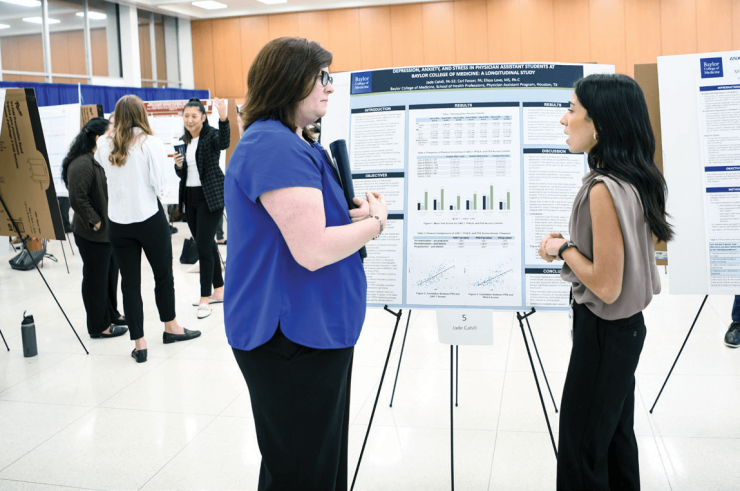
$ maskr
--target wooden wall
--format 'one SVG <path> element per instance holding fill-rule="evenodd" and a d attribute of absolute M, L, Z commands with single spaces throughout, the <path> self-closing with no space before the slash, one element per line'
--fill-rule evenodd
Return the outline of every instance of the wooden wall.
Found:
<path fill-rule="evenodd" d="M 247 72 L 255 55 L 266 42 L 279 36 L 298 36 L 317 41 L 333 53 L 334 59 L 331 69 L 335 72 L 412 65 L 530 61 L 595 62 L 615 65 L 617 72 L 632 75 L 635 64 L 655 63 L 657 56 L 740 49 L 740 0 L 460 0 L 455 1 L 344 9 L 194 21 L 192 27 L 195 86 L 199 89 L 209 89 L 217 97 L 242 99 L 246 91 Z"/>
<path fill-rule="evenodd" d="M 150 40 L 149 24 L 139 24 L 139 44 L 141 71 L 141 75 L 142 79 L 152 79 L 151 45 Z M 157 80 L 167 80 L 165 47 L 164 38 L 165 40 L 164 26 L 162 23 L 155 23 L 155 40 L 157 64 Z M 153 83 L 142 83 L 142 86 L 149 87 L 153 86 Z"/>
<path fill-rule="evenodd" d="M 42 38 L 39 34 L 1 38 L 0 43 L 3 70 L 32 71 L 44 72 Z M 86 65 L 84 35 L 82 30 L 76 31 L 56 32 L 50 34 L 51 55 L 52 69 L 53 73 L 76 74 L 86 75 Z M 90 30 L 93 62 L 93 76 L 108 76 L 107 43 L 106 32 L 104 28 Z M 4 74 L 3 81 L 18 81 L 45 82 L 45 78 L 41 76 L 14 75 Z M 59 77 L 53 77 L 53 83 L 87 83 L 87 79 Z"/>

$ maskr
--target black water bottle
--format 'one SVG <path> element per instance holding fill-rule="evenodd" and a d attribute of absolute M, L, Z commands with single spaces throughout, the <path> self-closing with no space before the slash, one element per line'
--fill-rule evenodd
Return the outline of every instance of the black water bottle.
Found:
<path fill-rule="evenodd" d="M 32 315 L 26 316 L 24 310 L 22 325 L 21 325 L 23 349 L 24 357 L 32 357 L 38 355 L 34 320 Z"/>

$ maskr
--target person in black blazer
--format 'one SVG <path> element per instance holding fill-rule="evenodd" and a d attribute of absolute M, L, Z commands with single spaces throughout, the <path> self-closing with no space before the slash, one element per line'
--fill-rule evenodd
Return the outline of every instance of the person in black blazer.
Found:
<path fill-rule="evenodd" d="M 210 303 L 223 303 L 223 280 L 217 244 L 214 238 L 220 220 L 223 215 L 224 201 L 224 175 L 219 163 L 221 151 L 227 149 L 230 144 L 230 131 L 226 101 L 214 98 L 214 103 L 219 115 L 219 129 L 212 128 L 207 120 L 205 107 L 198 98 L 191 98 L 183 108 L 184 135 L 181 139 L 185 144 L 185 155 L 176 152 L 175 161 L 175 171 L 181 179 L 179 197 L 180 211 L 184 213 L 192 235 L 195 239 L 199 257 L 199 267 L 201 291 L 197 314 L 199 319 L 207 317 L 211 314 Z"/>
<path fill-rule="evenodd" d="M 111 123 L 105 118 L 93 118 L 84 127 L 73 141 L 62 165 L 62 178 L 69 191 L 69 202 L 74 211 L 72 229 L 83 263 L 82 298 L 86 309 L 88 334 L 93 338 L 107 338 L 120 336 L 128 331 L 124 317 L 117 311 L 117 294 L 119 269 L 114 257 L 108 234 L 108 195 L 105 171 L 93 158 L 98 138 L 106 133 Z"/>

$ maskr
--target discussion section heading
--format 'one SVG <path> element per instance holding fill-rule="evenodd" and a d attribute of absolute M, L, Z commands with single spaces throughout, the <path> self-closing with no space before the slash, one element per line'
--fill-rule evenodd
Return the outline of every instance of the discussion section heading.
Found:
<path fill-rule="evenodd" d="M 376 93 L 408 91 L 507 88 L 572 88 L 575 81 L 583 76 L 583 65 L 574 65 L 522 63 L 518 64 L 493 64 L 414 67 L 358 72 L 352 73 L 351 86 L 351 95 Z"/>

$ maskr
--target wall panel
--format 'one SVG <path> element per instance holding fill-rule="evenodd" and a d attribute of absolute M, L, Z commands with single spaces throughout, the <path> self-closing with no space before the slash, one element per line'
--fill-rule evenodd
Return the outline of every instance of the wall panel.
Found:
<path fill-rule="evenodd" d="M 423 65 L 424 54 L 422 11 L 421 4 L 417 4 L 395 5 L 390 7 L 391 19 L 391 33 L 392 55 L 393 65 L 397 67 L 416 65 Z"/>
<path fill-rule="evenodd" d="M 422 4 L 422 20 L 424 28 L 423 34 L 424 46 L 424 57 L 423 64 L 427 65 L 448 64 L 455 64 L 455 42 L 454 7 L 453 2 L 440 2 L 438 3 L 426 3 Z"/>
<path fill-rule="evenodd" d="M 261 49 L 269 40 L 269 22 L 267 16 L 256 16 L 252 17 L 240 17 L 241 56 L 242 73 L 240 97 L 241 99 L 247 91 L 247 80 L 249 69 L 254 59 Z"/>
<path fill-rule="evenodd" d="M 455 39 L 455 62 L 459 64 L 478 64 L 487 62 L 489 58 L 486 36 L 482 36 L 481 33 L 487 33 L 487 0 L 470 0 L 468 1 L 458 1 L 454 3 Z"/>
<path fill-rule="evenodd" d="M 393 66 L 393 62 L 391 36 L 391 19 L 390 8 L 387 6 L 364 8 L 359 9 L 360 38 L 361 46 L 361 69 L 372 69 L 389 67 Z"/>
<path fill-rule="evenodd" d="M 696 0 L 661 0 L 660 4 L 661 8 L 661 55 L 666 56 L 671 55 L 696 53 L 698 49 L 696 14 Z"/>
<path fill-rule="evenodd" d="M 702 0 L 697 2 L 697 10 L 696 14 L 697 24 L 697 48 L 699 52 L 708 52 L 727 51 L 732 49 L 732 0 Z"/>
<path fill-rule="evenodd" d="M 92 65 L 93 75 L 107 77 L 109 73 L 108 66 L 107 37 L 106 29 L 102 28 L 90 30 L 91 39 Z"/>
<path fill-rule="evenodd" d="M 657 56 L 661 56 L 661 17 L 660 6 L 661 0 L 625 0 L 625 26 L 626 54 L 627 74 L 632 75 L 636 64 L 657 63 Z"/>
<path fill-rule="evenodd" d="M 594 62 L 614 64 L 617 73 L 632 73 L 633 67 L 628 72 L 626 60 L 625 21 L 625 0 L 591 0 L 589 8 L 590 18 L 591 56 Z"/>
<path fill-rule="evenodd" d="M 149 23 L 145 24 L 138 25 L 140 58 L 141 76 L 142 79 L 152 79 L 152 62 L 151 57 Z M 209 50 L 209 56 L 213 56 L 212 50 Z M 152 86 L 152 83 L 147 83 L 143 86 Z"/>
<path fill-rule="evenodd" d="M 521 21 L 521 11 L 519 0 L 487 0 L 487 29 L 489 62 L 497 63 L 502 62 L 516 62 L 522 60 Z"/>
<path fill-rule="evenodd" d="M 214 73 L 216 92 L 219 97 L 228 98 L 242 97 L 244 93 L 242 80 L 244 76 L 242 71 L 241 36 L 241 24 L 239 18 L 228 18 L 224 19 L 216 19 L 212 21 L 214 56 Z"/>
<path fill-rule="evenodd" d="M 219 96 L 216 92 L 214 72 L 214 49 L 212 33 L 212 20 L 202 20 L 191 23 L 191 31 L 193 51 L 194 73 L 194 86 L 198 89 L 210 90 L 212 96 Z"/>
<path fill-rule="evenodd" d="M 277 14 L 269 15 L 269 35 L 270 39 L 274 39 L 286 36 L 297 36 L 299 31 L 299 18 L 298 14 L 290 13 L 292 14 Z"/>
<path fill-rule="evenodd" d="M 67 43 L 68 39 L 66 32 L 59 32 L 57 33 L 50 33 L 51 60 L 52 72 L 68 74 L 72 73 L 70 65 L 70 51 Z M 64 77 L 52 77 L 52 83 L 73 83 L 72 79 Z"/>
<path fill-rule="evenodd" d="M 520 0 L 521 10 L 521 26 L 522 61 L 535 62 L 554 60 L 555 55 L 554 28 L 554 17 L 553 0 Z"/>
<path fill-rule="evenodd" d="M 313 11 L 311 12 L 303 12 L 298 14 L 298 36 L 303 37 L 310 41 L 316 41 L 323 47 L 327 47 L 329 43 L 329 28 L 328 13 L 325 11 Z"/>
<path fill-rule="evenodd" d="M 329 49 L 333 54 L 332 71 L 337 72 L 355 70 L 361 69 L 361 51 L 359 13 L 357 9 L 344 9 L 342 10 L 333 10 L 328 12 L 329 28 Z"/>
<path fill-rule="evenodd" d="M 554 32 L 554 44 L 555 54 L 554 61 L 568 63 L 582 63 L 592 61 L 590 49 L 589 0 L 553 0 Z"/>
<path fill-rule="evenodd" d="M 732 28 L 733 30 L 732 35 L 733 39 L 732 43 L 732 50 L 740 50 L 740 0 L 733 0 L 732 5 Z"/>

